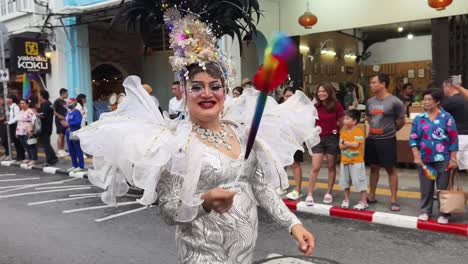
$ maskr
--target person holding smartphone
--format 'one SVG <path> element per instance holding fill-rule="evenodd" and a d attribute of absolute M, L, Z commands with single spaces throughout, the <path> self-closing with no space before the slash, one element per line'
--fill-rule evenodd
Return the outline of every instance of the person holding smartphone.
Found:
<path fill-rule="evenodd" d="M 445 96 L 441 106 L 446 111 L 452 115 L 455 121 L 457 127 L 458 133 L 459 149 L 457 155 L 458 168 L 462 170 L 468 170 L 468 118 L 466 118 L 468 115 L 468 101 L 464 97 L 460 91 L 460 89 L 467 91 L 461 87 L 459 77 L 455 76 L 450 79 L 446 80 L 443 84 L 443 89 Z"/>

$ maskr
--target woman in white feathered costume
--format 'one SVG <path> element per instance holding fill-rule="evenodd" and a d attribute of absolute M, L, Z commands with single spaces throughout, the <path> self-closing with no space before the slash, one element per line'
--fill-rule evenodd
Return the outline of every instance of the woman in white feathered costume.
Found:
<path fill-rule="evenodd" d="M 143 189 L 144 193 L 139 202 L 148 205 L 158 200 L 162 216 L 168 224 L 177 225 L 176 234 L 178 263 L 251 263 L 257 235 L 257 205 L 263 208 L 272 218 L 285 227 L 299 244 L 299 250 L 310 255 L 314 247 L 314 238 L 303 226 L 296 216 L 289 211 L 275 191 L 277 187 L 287 188 L 288 178 L 284 168 L 293 162 L 293 154 L 298 150 L 303 150 L 302 142 L 306 142 L 309 149 L 319 141 L 318 133 L 314 128 L 317 115 L 312 102 L 299 91 L 286 102 L 280 105 L 269 97 L 252 152 L 247 160 L 243 159 L 249 127 L 253 115 L 257 93 L 251 89 L 228 105 L 224 105 L 227 87 L 227 65 L 217 56 L 211 56 L 206 52 L 191 50 L 190 43 L 200 43 L 200 39 L 210 40 L 209 31 L 200 29 L 198 34 L 208 34 L 183 46 L 184 52 L 171 58 L 172 66 L 179 72 L 186 97 L 189 116 L 188 120 L 172 120 L 160 114 L 157 103 L 144 89 L 138 76 L 129 76 L 124 83 L 127 95 L 116 111 L 103 114 L 100 120 L 78 131 L 82 149 L 93 156 L 94 169 L 89 172 L 89 181 L 105 190 L 101 197 L 104 202 L 111 204 L 116 203 L 116 197 L 124 195 L 131 184 Z M 205 27 L 202 22 L 184 21 L 183 26 Z M 178 31 L 178 23 L 172 23 L 173 33 Z M 191 28 L 191 33 L 201 28 Z M 176 45 L 172 42 L 172 47 L 177 51 Z M 194 20 L 187 16 L 186 20 Z"/>

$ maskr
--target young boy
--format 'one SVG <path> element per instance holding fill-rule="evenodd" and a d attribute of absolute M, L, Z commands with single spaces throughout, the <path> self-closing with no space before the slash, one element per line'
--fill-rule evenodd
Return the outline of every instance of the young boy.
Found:
<path fill-rule="evenodd" d="M 351 183 L 357 191 L 361 193 L 361 197 L 360 202 L 353 207 L 355 210 L 364 210 L 368 209 L 367 198 L 367 180 L 364 162 L 364 144 L 365 140 L 363 131 L 356 126 L 360 117 L 359 111 L 355 110 L 350 110 L 345 113 L 344 120 L 344 126 L 340 134 L 340 140 L 339 145 L 341 150 L 340 179 L 340 185 L 345 191 L 345 198 L 342 203 L 342 208 L 349 208 L 350 204 L 349 200 L 350 194 Z"/>

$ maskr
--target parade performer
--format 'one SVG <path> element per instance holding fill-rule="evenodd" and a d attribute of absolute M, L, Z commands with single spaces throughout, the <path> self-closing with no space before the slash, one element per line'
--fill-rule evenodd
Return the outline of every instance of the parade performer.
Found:
<path fill-rule="evenodd" d="M 303 253 L 309 255 L 314 247 L 314 238 L 303 226 L 296 216 L 290 212 L 274 189 L 288 187 L 288 178 L 284 168 L 293 162 L 293 154 L 298 150 L 303 150 L 302 143 L 306 142 L 309 149 L 319 142 L 318 132 L 314 129 L 317 113 L 311 101 L 300 91 L 280 106 L 270 97 L 266 98 L 262 119 L 250 155 L 245 159 L 248 137 L 254 114 L 259 93 L 251 88 L 229 105 L 225 104 L 225 99 L 232 75 L 227 58 L 217 48 L 217 37 L 244 29 L 252 29 L 251 12 L 258 12 L 258 1 L 151 1 L 136 0 L 126 13 L 127 17 L 148 21 L 141 13 L 157 18 L 157 12 L 163 12 L 165 25 L 170 29 L 171 47 L 174 51 L 174 56 L 170 57 L 170 63 L 179 77 L 182 89 L 186 96 L 188 115 L 185 120 L 170 120 L 166 114 L 161 115 L 157 104 L 143 88 L 139 77 L 131 76 L 124 81 L 127 96 L 114 112 L 102 114 L 100 120 L 82 129 L 78 133 L 83 150 L 93 156 L 94 169 L 90 171 L 88 177 L 93 184 L 105 189 L 101 199 L 108 204 L 116 203 L 116 197 L 124 195 L 132 184 L 143 189 L 144 193 L 138 202 L 148 205 L 158 200 L 162 216 L 167 223 L 175 226 L 178 263 L 251 263 L 257 235 L 258 218 L 257 205 L 265 209 L 268 215 L 290 231 Z"/>

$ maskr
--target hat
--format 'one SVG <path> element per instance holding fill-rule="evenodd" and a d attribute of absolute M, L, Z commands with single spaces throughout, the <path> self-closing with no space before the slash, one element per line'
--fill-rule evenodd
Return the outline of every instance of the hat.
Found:
<path fill-rule="evenodd" d="M 72 104 L 76 104 L 77 103 L 77 99 L 75 98 L 69 98 L 69 99 L 67 104 L 72 105 Z"/>

